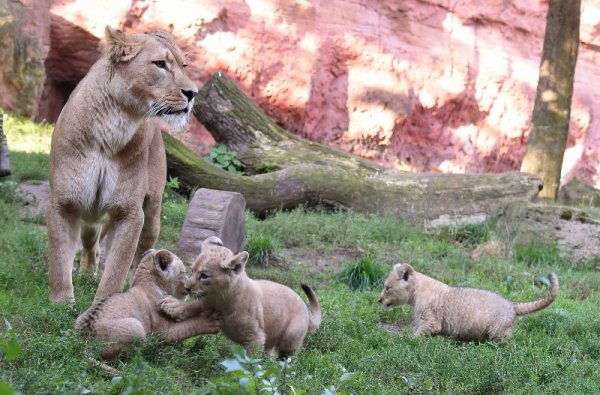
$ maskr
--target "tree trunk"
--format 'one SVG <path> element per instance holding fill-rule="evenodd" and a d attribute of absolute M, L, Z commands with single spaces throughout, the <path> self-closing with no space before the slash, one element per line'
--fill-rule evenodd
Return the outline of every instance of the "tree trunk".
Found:
<path fill-rule="evenodd" d="M 218 143 L 226 144 L 230 150 L 238 153 L 238 158 L 243 164 L 247 173 L 252 174 L 268 172 L 303 163 L 324 163 L 361 175 L 389 172 L 388 169 L 375 163 L 329 147 L 325 145 L 303 139 L 285 130 L 277 125 L 245 95 L 237 85 L 221 71 L 213 75 L 200 91 L 194 102 L 194 115 L 209 131 Z"/>
<path fill-rule="evenodd" d="M 365 213 L 380 213 L 397 215 L 410 222 L 421 224 L 425 222 L 459 217 L 481 221 L 499 203 L 533 201 L 541 185 L 537 177 L 522 173 L 486 174 L 436 174 L 392 173 L 373 175 L 361 175 L 342 167 L 332 166 L 325 163 L 307 163 L 290 166 L 275 172 L 251 176 L 241 176 L 222 170 L 194 153 L 167 133 L 163 133 L 167 155 L 168 173 L 179 178 L 180 182 L 190 186 L 237 192 L 244 196 L 247 208 L 259 214 L 280 208 L 291 208 L 303 204 L 308 205 L 327 204 L 348 208 Z"/>
<path fill-rule="evenodd" d="M 3 119 L 4 115 L 0 113 L 0 177 L 10 175 L 10 169 L 9 152 L 6 137 L 3 132 Z"/>
<path fill-rule="evenodd" d="M 543 189 L 540 193 L 540 197 L 544 198 L 557 199 L 560 182 L 562 163 L 568 134 L 574 75 L 579 41 L 580 9 L 580 0 L 550 0 L 548 10 L 544 43 L 535 103 L 532 118 L 533 128 L 528 141 L 527 150 L 521 167 L 522 171 L 540 176 L 543 182 Z"/>

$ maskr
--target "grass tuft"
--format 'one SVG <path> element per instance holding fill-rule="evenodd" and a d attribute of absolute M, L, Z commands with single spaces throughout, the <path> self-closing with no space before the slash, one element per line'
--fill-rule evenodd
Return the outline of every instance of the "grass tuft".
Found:
<path fill-rule="evenodd" d="M 269 259 L 275 255 L 278 248 L 278 241 L 270 235 L 260 232 L 250 234 L 245 244 L 245 248 L 249 255 L 249 264 L 265 266 L 269 264 Z"/>
<path fill-rule="evenodd" d="M 358 260 L 345 265 L 339 276 L 340 281 L 354 290 L 368 290 L 383 286 L 383 281 L 389 270 L 389 268 L 372 256 L 367 256 Z"/>

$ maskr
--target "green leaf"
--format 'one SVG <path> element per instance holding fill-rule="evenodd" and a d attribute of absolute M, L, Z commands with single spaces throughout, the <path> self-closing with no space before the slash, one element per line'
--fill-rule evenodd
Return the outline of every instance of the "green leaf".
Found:
<path fill-rule="evenodd" d="M 238 371 L 245 371 L 245 370 L 238 360 L 234 359 L 227 359 L 221 362 L 221 364 L 225 367 L 227 372 Z"/>
<path fill-rule="evenodd" d="M 250 383 L 250 379 L 247 377 L 243 377 L 239 379 L 239 386 L 242 388 L 247 388 Z"/>
<path fill-rule="evenodd" d="M 15 394 L 15 390 L 11 388 L 8 384 L 4 382 L 0 382 L 0 395 L 13 395 Z"/>
<path fill-rule="evenodd" d="M 227 153 L 228 151 L 227 146 L 223 144 L 221 144 L 215 148 L 215 151 L 219 153 Z"/>
<path fill-rule="evenodd" d="M 246 351 L 241 345 L 233 343 L 231 347 L 231 351 L 234 356 L 237 360 L 241 362 L 245 362 L 248 360 Z"/>
<path fill-rule="evenodd" d="M 360 377 L 360 373 L 358 372 L 345 372 L 340 378 L 340 383 L 346 385 L 351 383 L 355 381 Z"/>
<path fill-rule="evenodd" d="M 242 163 L 237 159 L 234 159 L 232 162 L 235 166 L 240 167 L 242 167 Z"/>
<path fill-rule="evenodd" d="M 6 360 L 11 361 L 15 359 L 20 355 L 21 349 L 21 348 L 19 344 L 15 339 L 12 338 L 2 343 L 1 346 L 4 350 Z"/>
<path fill-rule="evenodd" d="M 548 278 L 543 276 L 540 276 L 539 279 L 540 282 L 544 284 L 548 287 L 552 286 L 551 285 L 551 284 Z"/>
<path fill-rule="evenodd" d="M 227 171 L 231 173 L 237 173 L 237 169 L 235 168 L 236 167 L 230 164 L 227 168 Z"/>

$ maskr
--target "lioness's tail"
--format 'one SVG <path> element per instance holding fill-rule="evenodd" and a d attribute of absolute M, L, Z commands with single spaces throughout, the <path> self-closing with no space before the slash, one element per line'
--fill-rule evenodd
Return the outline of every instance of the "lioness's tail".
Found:
<path fill-rule="evenodd" d="M 317 330 L 320 325 L 321 321 L 321 311 L 320 306 L 315 293 L 312 288 L 302 282 L 301 286 L 308 298 L 310 303 L 309 316 L 309 324 L 308 331 L 313 332 Z"/>
<path fill-rule="evenodd" d="M 553 302 L 557 296 L 559 291 L 559 284 L 558 279 L 555 273 L 550 273 L 549 278 L 551 283 L 550 290 L 549 294 L 545 297 L 536 301 L 523 303 L 514 303 L 515 311 L 516 315 L 523 315 L 532 313 L 540 310 L 545 308 Z"/>

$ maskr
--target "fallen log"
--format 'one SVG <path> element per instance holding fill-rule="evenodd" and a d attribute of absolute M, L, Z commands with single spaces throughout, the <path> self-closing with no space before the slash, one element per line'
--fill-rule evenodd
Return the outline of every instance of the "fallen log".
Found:
<path fill-rule="evenodd" d="M 291 133 L 280 127 L 252 102 L 236 84 L 222 72 L 214 74 L 199 92 L 194 102 L 194 115 L 207 129 L 218 143 L 226 144 L 230 150 L 235 152 L 249 174 L 263 173 L 299 164 L 313 163 L 320 164 L 325 163 L 361 175 L 387 173 L 388 169 L 373 162 L 321 144 L 304 139 Z"/>
<path fill-rule="evenodd" d="M 409 222 L 421 224 L 425 222 L 456 218 L 471 218 L 481 222 L 499 204 L 510 202 L 524 202 L 534 200 L 541 187 L 540 178 L 524 173 L 476 174 L 427 174 L 386 172 L 382 174 L 364 175 L 325 163 L 304 163 L 287 167 L 277 171 L 251 176 L 240 176 L 223 170 L 203 159 L 165 131 L 163 135 L 167 154 L 168 173 L 188 186 L 238 192 L 246 198 L 246 207 L 260 215 L 275 209 L 292 208 L 302 204 L 309 206 L 324 204 L 342 207 L 365 213 L 380 213 L 397 215 Z"/>

